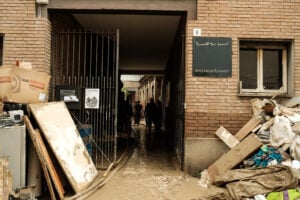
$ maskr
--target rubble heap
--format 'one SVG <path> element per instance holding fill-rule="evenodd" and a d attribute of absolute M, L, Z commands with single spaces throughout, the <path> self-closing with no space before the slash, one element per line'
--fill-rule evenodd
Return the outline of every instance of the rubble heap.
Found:
<path fill-rule="evenodd" d="M 222 126 L 214 133 L 230 148 L 221 157 L 205 170 L 201 174 L 200 184 L 206 187 L 215 186 L 225 188 L 222 193 L 218 192 L 214 195 L 207 196 L 199 199 L 228 200 L 240 200 L 244 199 L 265 200 L 288 200 L 300 198 L 300 193 L 297 189 L 300 175 L 300 97 L 294 97 L 289 100 L 280 104 L 275 99 L 260 99 L 256 98 L 251 100 L 251 104 L 253 109 L 253 116 L 234 136 Z"/>

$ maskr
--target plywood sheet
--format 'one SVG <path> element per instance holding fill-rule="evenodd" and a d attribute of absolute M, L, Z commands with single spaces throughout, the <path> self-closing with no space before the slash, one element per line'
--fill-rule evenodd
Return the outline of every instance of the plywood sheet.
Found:
<path fill-rule="evenodd" d="M 51 148 L 66 176 L 75 192 L 77 193 L 87 188 L 90 183 L 94 180 L 98 173 L 94 164 L 86 149 L 82 139 L 80 136 L 76 126 L 64 102 L 51 102 L 49 103 L 41 103 L 29 104 L 29 108 L 36 120 Z"/>

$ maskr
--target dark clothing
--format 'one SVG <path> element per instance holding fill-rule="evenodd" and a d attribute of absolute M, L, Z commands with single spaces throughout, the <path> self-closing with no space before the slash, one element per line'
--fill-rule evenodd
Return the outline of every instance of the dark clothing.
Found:
<path fill-rule="evenodd" d="M 152 123 L 156 122 L 155 121 L 157 110 L 156 104 L 154 103 L 153 98 L 146 106 L 145 110 L 146 120 L 146 124 L 148 128 L 149 126 L 149 131 L 151 132 Z"/>
<path fill-rule="evenodd" d="M 156 111 L 155 115 L 156 113 L 155 120 L 155 127 L 156 131 L 160 131 L 161 130 L 162 116 L 162 105 L 161 101 L 157 101 L 156 107 L 157 107 Z"/>
<path fill-rule="evenodd" d="M 142 104 L 141 106 L 138 102 L 135 106 L 135 124 L 138 124 L 139 126 L 141 116 Z"/>

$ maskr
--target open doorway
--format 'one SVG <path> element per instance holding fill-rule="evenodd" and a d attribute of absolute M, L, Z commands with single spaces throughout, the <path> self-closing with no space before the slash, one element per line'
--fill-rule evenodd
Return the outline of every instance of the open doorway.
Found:
<path fill-rule="evenodd" d="M 84 122 L 87 118 L 98 133 L 92 135 L 101 148 L 101 154 L 95 156 L 96 161 L 103 165 L 116 161 L 116 149 L 117 143 L 114 139 L 118 131 L 115 121 L 120 114 L 118 107 L 122 87 L 121 75 L 140 75 L 141 85 L 145 86 L 147 81 L 147 87 L 139 88 L 134 92 L 128 89 L 126 98 L 132 105 L 139 101 L 144 108 L 151 98 L 162 101 L 163 111 L 162 127 L 168 132 L 168 142 L 177 155 L 179 163 L 183 164 L 184 113 L 183 104 L 184 100 L 185 40 L 186 12 L 158 12 L 146 11 L 142 12 L 126 11 L 100 13 L 98 11 L 50 10 L 50 17 L 52 24 L 52 73 L 54 81 L 53 89 L 57 84 L 77 85 L 83 88 L 100 89 L 100 106 L 96 109 L 80 109 L 76 112 L 83 117 Z"/>
<path fill-rule="evenodd" d="M 152 123 L 151 126 L 155 126 L 156 130 L 165 130 L 165 106 L 163 90 L 164 75 L 160 74 L 144 74 L 140 75 L 134 74 L 121 74 L 122 89 L 120 87 L 120 92 L 124 93 L 124 100 L 130 107 L 131 111 L 127 112 L 131 115 L 131 125 L 141 125 L 145 127 L 151 127 L 148 126 L 149 119 Z M 152 98 L 155 106 L 152 114 L 149 106 L 147 107 L 151 101 Z"/>

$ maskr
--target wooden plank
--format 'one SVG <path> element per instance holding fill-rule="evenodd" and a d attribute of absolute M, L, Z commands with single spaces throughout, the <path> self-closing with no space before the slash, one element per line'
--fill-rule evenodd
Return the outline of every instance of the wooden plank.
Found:
<path fill-rule="evenodd" d="M 27 116 L 23 116 L 23 119 L 30 136 L 32 140 L 34 147 L 36 150 L 38 157 L 40 161 L 41 165 L 44 175 L 49 191 L 51 200 L 56 200 L 55 192 L 54 191 L 50 177 L 49 172 L 47 168 L 46 160 L 43 154 L 40 146 L 37 140 L 36 132 L 33 128 L 28 117 Z"/>
<path fill-rule="evenodd" d="M 239 142 L 238 138 L 237 140 L 229 131 L 227 131 L 222 125 L 215 133 L 225 144 L 231 148 L 232 148 L 238 144 Z"/>
<path fill-rule="evenodd" d="M 4 180 L 5 182 L 4 177 L 4 170 L 5 172 L 4 166 L 4 162 L 1 158 L 0 160 L 0 199 L 5 199 L 4 188 Z"/>
<path fill-rule="evenodd" d="M 252 130 L 256 128 L 262 121 L 262 118 L 259 118 L 253 117 L 234 135 L 236 139 L 237 138 L 240 141 L 244 139 L 248 134 L 252 132 Z"/>
<path fill-rule="evenodd" d="M 41 151 L 41 152 L 44 156 L 46 165 L 51 177 L 55 187 L 60 199 L 64 199 L 64 195 L 65 191 L 63 187 L 62 183 L 55 168 L 53 163 L 47 150 L 43 140 L 39 131 L 40 130 L 36 130 L 36 134 L 38 143 L 40 145 Z"/>
<path fill-rule="evenodd" d="M 47 103 L 41 103 L 29 104 L 28 106 L 39 126 L 57 160 L 70 183 L 76 194 L 89 186 L 98 174 L 98 172 L 86 148 L 74 122 L 64 102 L 51 102 Z"/>
<path fill-rule="evenodd" d="M 212 182 L 215 178 L 216 177 L 222 174 L 228 170 L 232 169 L 235 167 L 251 154 L 263 145 L 260 140 L 259 140 L 255 134 L 251 133 L 251 134 L 238 144 L 226 153 L 224 154 L 207 169 L 208 175 Z"/>

